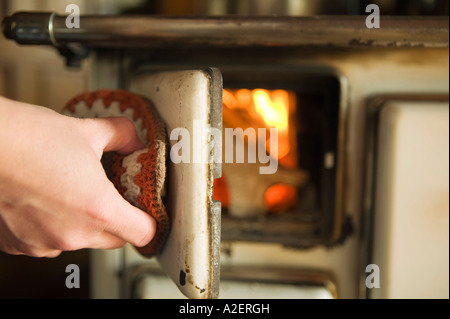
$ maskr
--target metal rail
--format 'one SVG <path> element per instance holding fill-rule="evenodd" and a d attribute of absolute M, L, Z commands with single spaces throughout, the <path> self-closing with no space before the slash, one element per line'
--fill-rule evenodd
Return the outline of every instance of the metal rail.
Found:
<path fill-rule="evenodd" d="M 370 46 L 375 47 L 428 47 L 449 48 L 449 17 L 381 17 L 381 27 L 377 29 L 366 28 L 365 16 L 326 16 L 304 17 L 241 17 L 235 16 L 213 17 L 180 17 L 127 15 L 115 16 L 92 16 L 88 15 L 80 17 L 80 28 L 66 28 L 66 17 L 49 12 L 19 12 L 3 19 L 2 28 L 5 36 L 21 44 L 44 44 L 57 46 L 64 46 L 70 43 L 79 43 L 87 47 L 100 48 L 130 47 L 281 47 L 323 46 L 340 47 Z"/>

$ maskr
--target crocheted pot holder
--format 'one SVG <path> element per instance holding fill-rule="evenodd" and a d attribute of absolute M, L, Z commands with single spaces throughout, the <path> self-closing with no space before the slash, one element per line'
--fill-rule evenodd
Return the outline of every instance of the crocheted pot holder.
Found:
<path fill-rule="evenodd" d="M 70 116 L 82 118 L 111 117 L 123 116 L 131 120 L 135 125 L 138 136 L 146 147 L 126 156 L 117 154 L 113 157 L 112 167 L 105 167 L 105 170 L 111 170 L 113 183 L 122 196 L 132 204 L 150 214 L 157 221 L 157 227 L 155 235 L 151 242 L 144 247 L 135 247 L 141 254 L 147 257 L 151 257 L 157 255 L 165 243 L 170 227 L 169 217 L 162 199 L 165 190 L 167 147 L 168 140 L 165 125 L 149 100 L 139 95 L 123 90 L 99 90 L 94 92 L 83 93 L 70 100 L 65 107 L 62 113 Z"/>

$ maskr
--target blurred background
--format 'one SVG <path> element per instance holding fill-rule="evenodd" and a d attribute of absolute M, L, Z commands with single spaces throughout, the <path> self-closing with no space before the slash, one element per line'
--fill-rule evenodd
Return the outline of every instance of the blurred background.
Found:
<path fill-rule="evenodd" d="M 0 18 L 20 10 L 37 11 L 53 11 L 64 15 L 67 4 L 78 4 L 81 14 L 118 14 L 122 13 L 135 14 L 194 15 L 222 15 L 227 14 L 250 15 L 277 15 L 302 16 L 335 14 L 340 15 L 364 15 L 367 4 L 374 3 L 379 4 L 382 15 L 425 15 L 448 16 L 449 12 L 449 1 L 443 0 L 316 0 L 248 0 L 244 1 L 230 0 L 91 0 L 0 0 Z M 67 98 L 75 93 L 84 91 L 89 77 L 87 73 L 89 60 L 85 62 L 81 70 L 69 70 L 64 67 L 64 61 L 53 48 L 30 46 L 25 50 L 15 43 L 0 36 L 0 94 L 10 98 L 46 106 L 57 110 L 61 108 Z"/>

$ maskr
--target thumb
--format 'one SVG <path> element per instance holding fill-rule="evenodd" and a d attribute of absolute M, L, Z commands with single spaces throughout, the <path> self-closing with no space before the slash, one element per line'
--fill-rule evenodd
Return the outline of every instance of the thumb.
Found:
<path fill-rule="evenodd" d="M 108 200 L 104 202 L 102 206 L 103 212 L 103 216 L 108 216 L 108 221 L 103 230 L 138 247 L 142 247 L 151 241 L 155 234 L 157 225 L 155 219 L 147 213 L 132 205 L 121 196 L 117 192 L 114 188 L 111 188 L 111 192 Z"/>

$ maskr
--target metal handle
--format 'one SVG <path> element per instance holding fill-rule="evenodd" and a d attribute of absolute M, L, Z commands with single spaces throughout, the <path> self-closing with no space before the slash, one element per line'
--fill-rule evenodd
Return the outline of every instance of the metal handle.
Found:
<path fill-rule="evenodd" d="M 2 30 L 6 38 L 15 40 L 20 44 L 55 44 L 52 32 L 53 30 L 53 19 L 56 13 L 40 12 L 27 13 L 25 12 L 19 12 L 10 17 L 6 17 L 2 22 Z"/>
<path fill-rule="evenodd" d="M 380 29 L 370 29 L 366 27 L 365 16 L 337 16 L 291 17 L 192 17 L 138 16 L 133 15 L 113 16 L 80 16 L 80 28 L 66 28 L 66 17 L 50 13 L 33 13 L 19 12 L 3 20 L 3 34 L 21 44 L 52 44 L 56 46 L 76 42 L 91 47 L 174 47 L 187 46 L 206 47 L 259 47 L 336 46 L 340 47 L 359 46 L 424 47 L 449 47 L 449 17 L 382 17 Z"/>

